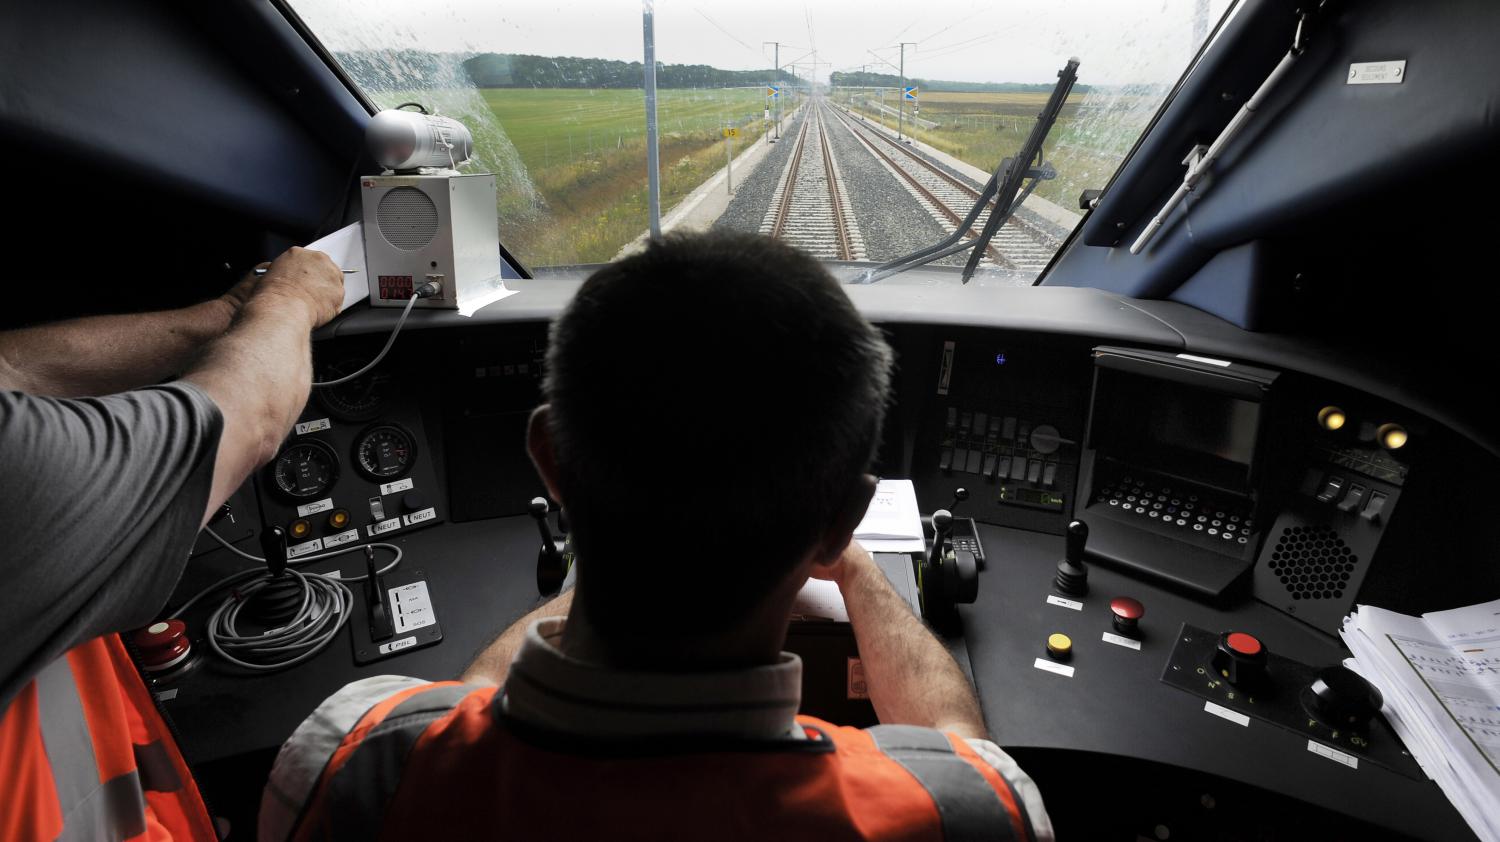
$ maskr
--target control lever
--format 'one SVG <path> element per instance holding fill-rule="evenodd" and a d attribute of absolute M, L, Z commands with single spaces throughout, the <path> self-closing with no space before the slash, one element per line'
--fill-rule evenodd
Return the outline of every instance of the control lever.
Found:
<path fill-rule="evenodd" d="M 546 498 L 538 496 L 532 499 L 528 507 L 528 512 L 535 519 L 539 532 L 540 542 L 536 571 L 536 580 L 539 593 L 544 596 L 549 596 L 557 593 L 565 580 L 568 570 L 565 551 L 566 547 L 566 540 L 555 537 L 551 529 L 547 518 L 550 507 Z M 563 515 L 559 512 L 560 523 Z"/>
<path fill-rule="evenodd" d="M 394 635 L 392 621 L 386 606 L 384 597 L 385 589 L 379 576 L 373 547 L 368 545 L 364 548 L 367 574 L 365 583 L 370 639 L 375 642 L 387 640 Z"/>
<path fill-rule="evenodd" d="M 964 487 L 959 487 L 954 490 L 953 498 L 948 508 L 949 512 L 956 511 L 958 504 L 967 500 L 970 496 L 968 490 Z"/>
<path fill-rule="evenodd" d="M 1059 592 L 1072 595 L 1085 595 L 1088 591 L 1088 570 L 1083 561 L 1089 531 L 1087 525 L 1081 521 L 1075 520 L 1070 522 L 1066 530 L 1065 547 L 1065 557 L 1058 562 L 1054 585 Z"/>
<path fill-rule="evenodd" d="M 930 518 L 933 531 L 932 541 L 926 559 L 922 562 L 919 583 L 921 591 L 923 616 L 937 628 L 957 630 L 956 605 L 973 603 L 977 599 L 978 583 L 978 567 L 974 554 L 967 549 L 955 549 L 950 552 L 949 540 L 955 521 L 949 511 L 939 508 Z"/>
<path fill-rule="evenodd" d="M 287 566 L 288 554 L 288 544 L 286 532 L 281 526 L 270 525 L 263 529 L 260 536 L 260 540 L 263 556 L 266 562 L 269 574 L 273 577 L 280 577 L 284 572 Z"/>

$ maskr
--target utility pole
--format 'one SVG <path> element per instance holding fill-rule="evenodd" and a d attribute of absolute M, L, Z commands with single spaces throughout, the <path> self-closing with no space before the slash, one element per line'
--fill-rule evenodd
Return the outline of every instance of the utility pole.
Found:
<path fill-rule="evenodd" d="M 904 57 L 904 47 L 908 45 L 916 45 L 917 42 L 900 42 L 900 65 L 898 69 L 900 74 L 900 82 L 898 88 L 898 141 L 904 140 L 904 128 L 905 92 Z"/>
<path fill-rule="evenodd" d="M 774 97 L 775 113 L 775 135 L 774 139 L 768 137 L 768 142 L 774 142 L 780 138 L 781 97 L 779 90 L 779 76 L 780 72 L 779 57 L 779 42 L 772 41 L 770 42 L 763 42 L 763 46 L 770 44 L 774 46 L 774 64 L 772 86 L 778 87 L 778 94 Z"/>
<path fill-rule="evenodd" d="M 654 41 L 654 0 L 645 0 L 643 7 L 644 77 L 647 141 L 648 191 L 648 214 L 650 237 L 653 241 L 661 240 L 660 217 L 660 188 L 655 56 Z"/>

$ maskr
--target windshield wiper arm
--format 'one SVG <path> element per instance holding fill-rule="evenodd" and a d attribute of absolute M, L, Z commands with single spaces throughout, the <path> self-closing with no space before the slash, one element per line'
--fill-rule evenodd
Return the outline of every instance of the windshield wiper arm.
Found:
<path fill-rule="evenodd" d="M 1022 181 L 1031 173 L 1030 164 L 1035 161 L 1038 166 L 1044 165 L 1041 159 L 1043 145 L 1077 79 L 1079 60 L 1075 57 L 1068 60 L 1065 66 L 1058 74 L 1058 81 L 1021 151 L 1008 168 L 1002 163 L 1006 176 L 998 195 L 1005 197 L 1016 197 Z M 1009 219 L 1025 196 L 1019 196 L 1002 210 L 998 205 L 988 218 L 960 278 L 965 285 L 973 275 L 985 249 L 1003 222 Z M 1038 179 L 1032 176 L 1033 189 Z"/>
<path fill-rule="evenodd" d="M 1078 59 L 1072 58 L 1058 74 L 1059 80 L 1018 157 L 1002 160 L 981 191 L 974 204 L 951 234 L 938 242 L 889 261 L 862 274 L 857 281 L 861 283 L 874 283 L 909 269 L 970 249 L 974 249 L 961 279 L 967 283 L 991 239 L 1000 226 L 1031 193 L 1040 179 L 1056 177 L 1054 172 L 1044 164 L 1033 167 L 1012 167 L 1014 161 L 1039 161 L 1043 143 L 1077 78 Z M 979 237 L 964 239 L 984 208 L 998 196 L 1015 197 L 1003 205 L 998 200 Z M 1028 177 L 1032 180 L 1018 196 L 1022 181 Z M 1002 176 L 1007 189 L 999 188 Z"/>

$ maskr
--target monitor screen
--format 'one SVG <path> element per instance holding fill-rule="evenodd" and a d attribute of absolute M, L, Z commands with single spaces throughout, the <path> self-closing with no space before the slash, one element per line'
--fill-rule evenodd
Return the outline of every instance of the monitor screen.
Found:
<path fill-rule="evenodd" d="M 1238 492 L 1248 492 L 1259 429 L 1261 404 L 1173 382 L 1115 371 L 1101 372 L 1091 435 L 1095 447 L 1113 458 L 1127 463 L 1196 482 Z"/>

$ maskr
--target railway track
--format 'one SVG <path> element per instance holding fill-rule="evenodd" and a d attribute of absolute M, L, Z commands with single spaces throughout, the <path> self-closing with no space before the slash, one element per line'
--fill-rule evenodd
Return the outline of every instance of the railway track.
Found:
<path fill-rule="evenodd" d="M 836 117 L 872 155 L 883 161 L 903 185 L 948 233 L 955 231 L 980 194 L 979 190 L 878 129 L 834 111 Z M 1040 273 L 1050 261 L 1058 245 L 1049 237 L 1014 215 L 995 235 L 981 263 Z M 973 238 L 982 230 L 993 204 L 983 208 L 965 237 Z"/>
<path fill-rule="evenodd" d="M 814 105 L 801 123 L 795 144 L 772 197 L 760 229 L 761 233 L 783 240 L 819 258 L 841 260 L 866 260 L 865 243 L 849 203 L 842 175 L 827 138 L 823 105 Z"/>

